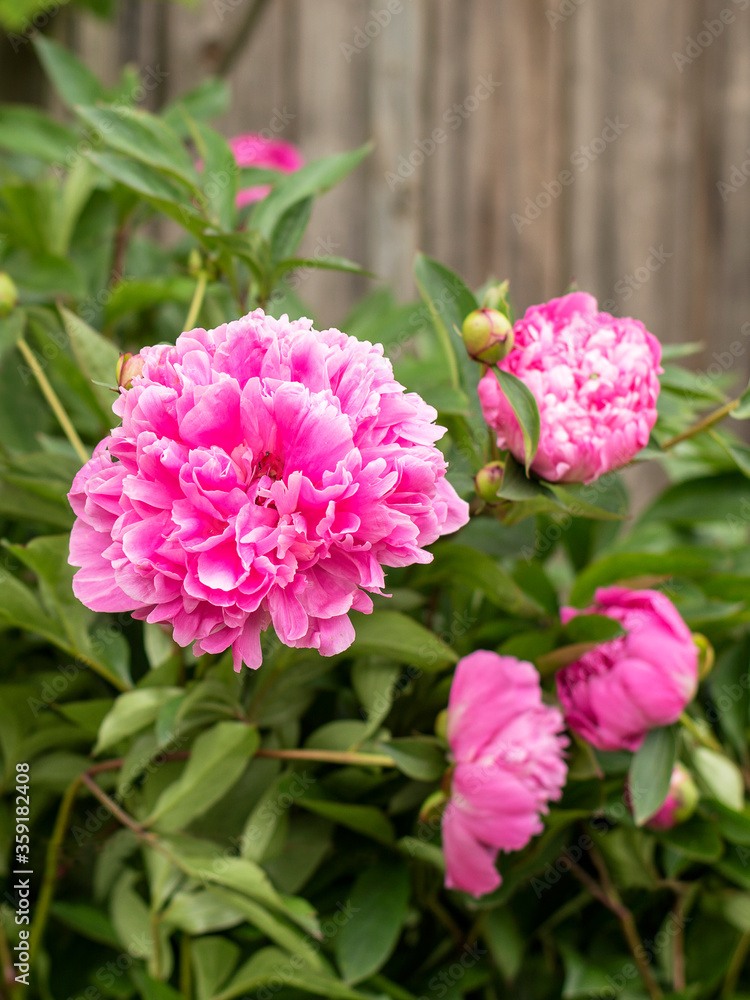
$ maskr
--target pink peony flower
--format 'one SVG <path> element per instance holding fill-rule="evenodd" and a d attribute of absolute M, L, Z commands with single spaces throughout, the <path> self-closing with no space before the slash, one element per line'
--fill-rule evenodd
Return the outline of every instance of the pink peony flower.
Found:
<path fill-rule="evenodd" d="M 371 612 L 372 602 L 365 592 L 382 593 L 385 567 L 432 561 L 424 546 L 467 523 L 468 508 L 445 479 L 446 462 L 434 443 L 445 431 L 433 423 L 437 411 L 397 383 L 380 346 L 358 341 L 336 330 L 314 331 L 309 320 L 274 319 L 260 310 L 208 332 L 200 328 L 180 335 L 175 346 L 159 345 L 142 350 L 143 371 L 113 405 L 123 424 L 102 441 L 74 481 L 69 498 L 77 518 L 71 536 L 70 563 L 81 568 L 74 578 L 75 595 L 93 611 L 132 611 L 138 619 L 173 624 L 175 641 L 183 647 L 194 641 L 196 653 L 217 653 L 232 647 L 235 667 L 261 665 L 260 633 L 271 621 L 281 642 L 333 655 L 347 648 L 355 638 L 349 611 Z"/>
<path fill-rule="evenodd" d="M 670 600 L 662 593 L 652 590 L 638 591 L 619 586 L 597 589 L 594 605 L 586 610 L 563 608 L 560 615 L 564 624 L 579 614 L 598 613 L 612 618 L 620 623 L 627 634 L 602 644 L 557 673 L 557 688 L 568 726 L 597 748 L 607 751 L 637 750 L 650 729 L 674 723 L 695 694 L 698 682 L 698 651 L 689 629 Z"/>
<path fill-rule="evenodd" d="M 694 812 L 699 800 L 699 793 L 691 775 L 682 764 L 678 763 L 674 765 L 667 796 L 663 804 L 647 821 L 645 825 L 649 828 L 655 830 L 667 830 L 687 820 Z"/>
<path fill-rule="evenodd" d="M 457 666 L 449 698 L 447 734 L 455 763 L 451 779 L 451 797 L 442 818 L 443 845 L 446 862 L 446 886 L 480 896 L 497 888 L 502 881 L 494 863 L 499 851 L 518 851 L 544 828 L 539 815 L 547 812 L 549 799 L 559 799 L 568 771 L 562 755 L 568 739 L 559 735 L 564 725 L 560 711 L 542 703 L 539 675 L 532 664 L 481 649 L 462 659 Z"/>
<path fill-rule="evenodd" d="M 267 138 L 259 134 L 249 133 L 234 137 L 228 141 L 239 167 L 256 167 L 277 170 L 287 173 L 294 172 L 304 165 L 304 160 L 297 147 L 284 140 Z M 242 189 L 237 193 L 237 208 L 259 201 L 265 197 L 271 189 L 267 184 Z"/>
<path fill-rule="evenodd" d="M 647 443 L 657 415 L 661 350 L 659 343 L 639 321 L 598 312 L 596 299 L 586 293 L 573 293 L 530 308 L 514 327 L 515 347 L 497 366 L 521 379 L 537 399 L 541 420 L 540 445 L 530 469 L 547 481 L 588 482 L 629 462 Z M 496 432 L 498 445 L 511 451 L 519 461 L 524 461 L 524 447 L 520 427 L 491 370 L 479 382 L 479 393 L 485 419 Z"/>

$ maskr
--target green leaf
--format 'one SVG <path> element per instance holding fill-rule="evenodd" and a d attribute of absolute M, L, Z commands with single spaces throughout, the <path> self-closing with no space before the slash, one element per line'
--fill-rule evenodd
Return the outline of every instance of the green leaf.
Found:
<path fill-rule="evenodd" d="M 163 791 L 146 822 L 165 832 L 178 830 L 185 827 L 219 800 L 237 782 L 259 745 L 257 729 L 239 722 L 227 721 L 219 723 L 199 736 L 194 745 L 186 767 L 179 779 Z"/>
<path fill-rule="evenodd" d="M 222 135 L 207 126 L 191 119 L 189 123 L 192 135 L 203 164 L 201 186 L 207 202 L 209 214 L 219 229 L 231 232 L 234 228 L 236 216 L 236 200 L 238 185 L 238 169 L 233 152 Z"/>
<path fill-rule="evenodd" d="M 299 202 L 313 196 L 317 196 L 328 190 L 349 174 L 372 150 L 369 143 L 351 152 L 329 156 L 309 164 L 294 173 L 280 179 L 266 198 L 257 203 L 251 217 L 251 225 L 261 233 L 266 239 L 270 240 L 278 222 L 287 210 Z"/>
<path fill-rule="evenodd" d="M 556 483 L 545 483 L 545 485 L 565 509 L 574 516 L 603 520 L 619 520 L 627 515 L 627 496 L 620 480 L 615 478 L 616 488 L 602 491 L 597 489 L 597 483 L 587 485 L 583 484 L 566 484 L 564 487 Z M 594 498 L 598 503 L 593 503 Z"/>
<path fill-rule="evenodd" d="M 701 811 L 717 824 L 719 829 L 726 840 L 734 844 L 746 846 L 750 845 L 750 816 L 747 805 L 743 807 L 741 812 L 727 806 L 718 800 L 703 801 Z"/>
<path fill-rule="evenodd" d="M 352 918 L 342 926 L 335 940 L 336 957 L 345 981 L 350 984 L 358 983 L 380 970 L 394 950 L 406 918 L 411 886 L 408 867 L 404 862 L 380 861 L 362 873 L 355 882 L 351 894 Z"/>
<path fill-rule="evenodd" d="M 456 662 L 458 658 L 454 651 L 436 636 L 413 619 L 396 611 L 385 610 L 375 612 L 356 621 L 356 637 L 346 656 L 378 655 L 428 671 L 438 671 Z"/>
<path fill-rule="evenodd" d="M 742 420 L 750 418 L 750 383 L 739 397 L 739 406 L 730 412 L 730 415 L 733 419 Z"/>
<path fill-rule="evenodd" d="M 88 152 L 88 159 L 108 175 L 132 190 L 148 198 L 158 207 L 186 227 L 193 221 L 199 223 L 200 217 L 188 201 L 188 193 L 183 186 L 158 170 L 147 164 L 117 153 L 103 152 Z"/>
<path fill-rule="evenodd" d="M 448 765 L 446 759 L 444 751 L 436 740 L 427 738 L 400 738 L 378 744 L 379 749 L 391 756 L 400 771 L 415 780 L 426 782 L 435 781 L 443 775 Z"/>
<path fill-rule="evenodd" d="M 621 625 L 615 620 L 604 615 L 590 614 L 575 616 L 560 631 L 560 644 L 572 644 L 594 642 L 603 643 L 625 634 Z"/>
<path fill-rule="evenodd" d="M 227 980 L 236 966 L 240 953 L 240 948 L 233 942 L 223 936 L 205 936 L 192 941 L 191 956 L 195 980 L 197 1000 L 209 1000 Z"/>
<path fill-rule="evenodd" d="M 696 774 L 712 796 L 725 806 L 736 812 L 741 812 L 744 806 L 744 784 L 741 771 L 729 758 L 718 752 L 706 747 L 698 746 L 692 750 L 692 760 Z"/>
<path fill-rule="evenodd" d="M 669 830 L 652 831 L 658 840 L 683 854 L 689 858 L 711 864 L 718 860 L 723 852 L 723 844 L 715 824 L 697 816 L 693 816 L 686 822 L 678 825 Z"/>
<path fill-rule="evenodd" d="M 297 269 L 316 269 L 333 270 L 370 277 L 376 277 L 373 273 L 364 269 L 359 265 L 345 258 L 333 255 L 308 258 L 290 258 L 279 262 L 274 269 L 273 276 L 274 282 L 284 274 Z"/>
<path fill-rule="evenodd" d="M 444 352 L 452 387 L 460 388 L 459 368 L 454 347 L 456 335 L 460 336 L 462 325 L 466 316 L 478 307 L 474 295 L 457 275 L 441 264 L 423 254 L 418 253 L 415 260 L 415 277 L 421 296 L 429 308 L 437 334 Z"/>
<path fill-rule="evenodd" d="M 35 32 L 33 43 L 38 57 L 46 73 L 62 100 L 71 108 L 81 104 L 92 104 L 106 97 L 103 86 L 92 72 L 65 47 L 53 41 L 49 37 Z"/>
<path fill-rule="evenodd" d="M 0 568 L 0 628 L 14 626 L 40 635 L 59 645 L 67 646 L 67 638 L 60 622 L 45 613 L 33 592 L 29 588 L 3 568 Z"/>
<path fill-rule="evenodd" d="M 298 804 L 308 810 L 382 843 L 392 845 L 395 841 L 395 834 L 391 823 L 380 810 L 372 806 L 343 803 L 308 796 L 298 799 Z"/>
<path fill-rule="evenodd" d="M 326 968 L 318 953 L 318 948 L 312 939 L 303 935 L 297 930 L 253 900 L 228 889 L 215 889 L 214 894 L 220 899 L 237 908 L 249 922 L 275 943 L 299 956 L 306 966 L 319 972 L 324 973 Z"/>
<path fill-rule="evenodd" d="M 652 574 L 665 577 L 694 574 L 706 571 L 710 568 L 710 562 L 703 554 L 687 549 L 682 549 L 664 553 L 634 552 L 621 553 L 606 557 L 586 567 L 577 578 L 570 595 L 570 604 L 579 607 L 583 606 L 593 597 L 595 590 L 599 587 Z"/>
<path fill-rule="evenodd" d="M 120 419 L 112 413 L 112 406 L 118 396 L 105 386 L 111 384 L 116 384 L 116 371 L 120 353 L 115 345 L 90 327 L 79 317 L 64 307 L 60 307 L 60 312 L 66 332 L 70 340 L 71 346 L 81 371 L 92 383 L 92 389 L 109 425 L 114 427 Z"/>
<path fill-rule="evenodd" d="M 274 228 L 270 241 L 272 262 L 276 264 L 283 259 L 287 258 L 295 252 L 303 236 L 308 224 L 315 198 L 309 197 L 298 202 L 290 207 L 280 218 Z"/>
<path fill-rule="evenodd" d="M 231 98 L 231 90 L 226 80 L 214 77 L 205 79 L 194 88 L 178 97 L 165 108 L 160 117 L 177 133 L 184 136 L 189 132 L 183 110 L 191 118 L 198 121 L 207 121 L 223 116 L 229 109 Z"/>
<path fill-rule="evenodd" d="M 160 688 L 144 688 L 126 692 L 117 698 L 111 710 L 102 721 L 94 754 L 96 755 L 111 747 L 122 740 L 140 731 L 155 721 L 162 706 L 176 695 L 182 693 L 182 689 L 174 687 L 162 687 Z"/>
<path fill-rule="evenodd" d="M 41 110 L 30 106 L 5 104 L 0 106 L 0 147 L 14 153 L 34 156 L 49 163 L 64 163 L 66 154 L 75 147 L 78 140 L 75 132 L 56 122 Z"/>
<path fill-rule="evenodd" d="M 50 913 L 63 924 L 89 939 L 118 950 L 121 946 L 115 927 L 105 913 L 95 907 L 82 903 L 65 902 L 60 899 L 51 904 Z"/>
<path fill-rule="evenodd" d="M 184 183 L 193 195 L 198 195 L 198 175 L 194 165 L 179 137 L 164 121 L 144 111 L 136 110 L 123 105 L 102 107 L 80 106 L 75 107 L 77 114 L 95 130 L 109 147 L 136 161 L 157 169 Z"/>
<path fill-rule="evenodd" d="M 515 416 L 521 430 L 524 446 L 524 465 L 527 477 L 538 447 L 541 427 L 538 407 L 535 397 L 524 383 L 514 375 L 493 365 L 490 369 L 499 383 L 501 391 L 507 400 Z"/>
<path fill-rule="evenodd" d="M 419 571 L 418 579 L 433 584 L 438 580 L 454 584 L 459 583 L 472 590 L 479 589 L 491 603 L 512 614 L 531 616 L 539 614 L 540 605 L 532 602 L 515 582 L 491 556 L 475 548 L 448 542 L 435 547 L 433 562 Z"/>
<path fill-rule="evenodd" d="M 239 970 L 225 989 L 211 1000 L 229 1000 L 255 992 L 266 986 L 271 987 L 281 980 L 286 986 L 332 1000 L 372 1000 L 371 995 L 351 989 L 333 976 L 324 975 L 307 968 L 299 968 L 299 960 L 278 948 L 268 947 L 256 952 Z"/>
<path fill-rule="evenodd" d="M 673 727 L 662 727 L 649 731 L 642 745 L 636 753 L 630 767 L 628 780 L 632 811 L 637 825 L 643 825 L 661 806 L 666 798 L 676 757 L 676 736 Z"/>

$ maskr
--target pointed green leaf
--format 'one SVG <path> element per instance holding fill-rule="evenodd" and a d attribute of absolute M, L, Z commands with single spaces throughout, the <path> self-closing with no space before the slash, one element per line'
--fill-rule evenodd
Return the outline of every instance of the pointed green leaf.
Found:
<path fill-rule="evenodd" d="M 650 731 L 634 757 L 630 767 L 628 781 L 632 811 L 637 825 L 641 825 L 658 810 L 666 798 L 676 757 L 676 735 L 673 727 L 662 727 Z"/>
<path fill-rule="evenodd" d="M 219 723 L 199 736 L 195 742 L 191 755 L 180 778 L 162 792 L 146 822 L 165 832 L 178 830 L 188 826 L 191 821 L 204 813 L 237 782 L 259 745 L 257 729 L 239 722 L 227 721 Z"/>
<path fill-rule="evenodd" d="M 501 390 L 511 407 L 520 427 L 524 444 L 524 463 L 527 476 L 538 447 L 541 428 L 539 410 L 535 397 L 524 383 L 514 375 L 495 366 L 491 366 L 491 370 L 498 382 Z"/>
<path fill-rule="evenodd" d="M 429 671 L 438 671 L 456 662 L 458 658 L 454 651 L 436 636 L 413 619 L 396 611 L 384 610 L 356 619 L 356 639 L 347 652 L 346 656 L 375 655 L 385 657 Z"/>

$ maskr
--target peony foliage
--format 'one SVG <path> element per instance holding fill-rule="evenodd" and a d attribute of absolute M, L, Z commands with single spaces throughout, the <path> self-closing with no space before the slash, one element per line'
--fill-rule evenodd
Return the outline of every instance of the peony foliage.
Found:
<path fill-rule="evenodd" d="M 63 1000 L 250 1000 L 410 1000 L 609 997 L 695 1000 L 750 997 L 750 754 L 750 452 L 741 438 L 750 398 L 727 374 L 695 373 L 682 363 L 702 345 L 672 345 L 633 318 L 601 313 L 593 296 L 573 289 L 516 317 L 506 281 L 471 289 L 443 264 L 418 254 L 414 274 L 420 300 L 404 304 L 377 285 L 334 330 L 309 312 L 304 295 L 316 268 L 363 274 L 349 259 L 300 251 L 314 201 L 361 164 L 368 147 L 307 163 L 287 145 L 260 152 L 251 133 L 229 143 L 208 123 L 227 109 L 226 86 L 209 80 L 155 116 L 136 107 L 132 77 L 107 90 L 54 41 L 34 41 L 67 114 L 58 120 L 30 107 L 0 107 L 0 528 L 3 541 L 0 674 L 0 823 L 2 996 Z M 155 220 L 169 221 L 170 240 L 155 238 Z"/>

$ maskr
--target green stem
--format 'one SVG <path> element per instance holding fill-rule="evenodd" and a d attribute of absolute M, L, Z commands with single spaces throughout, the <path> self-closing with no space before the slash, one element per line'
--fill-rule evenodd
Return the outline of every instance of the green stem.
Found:
<path fill-rule="evenodd" d="M 730 401 L 715 411 L 699 421 L 691 427 L 670 439 L 661 446 L 663 451 L 667 451 L 682 441 L 695 436 L 709 429 L 714 425 L 723 419 L 739 406 L 741 400 L 737 398 Z"/>
<path fill-rule="evenodd" d="M 721 998 L 729 998 L 734 995 L 737 983 L 748 953 L 750 949 L 750 932 L 747 932 L 742 935 L 733 955 L 727 973 L 721 993 Z"/>
<path fill-rule="evenodd" d="M 719 753 L 723 753 L 723 749 L 721 745 L 713 736 L 713 734 L 707 733 L 701 729 L 687 712 L 683 712 L 679 721 L 702 745 Z"/>
<path fill-rule="evenodd" d="M 47 851 L 43 879 L 30 932 L 29 943 L 30 964 L 32 964 L 39 943 L 42 939 L 55 889 L 60 851 L 75 800 L 82 781 L 82 774 L 71 782 L 63 796 Z"/>
<path fill-rule="evenodd" d="M 78 456 L 84 465 L 89 459 L 89 455 L 72 423 L 37 359 L 22 336 L 17 342 L 17 347 L 24 357 L 49 405 Z"/>
<path fill-rule="evenodd" d="M 199 273 L 197 282 L 184 327 L 185 331 L 189 331 L 194 328 L 201 308 L 208 281 L 208 273 L 202 269 Z"/>
<path fill-rule="evenodd" d="M 76 797 L 85 776 L 105 771 L 115 770 L 122 766 L 123 758 L 98 763 L 74 779 L 68 787 L 62 799 L 46 854 L 44 874 L 32 924 L 29 941 L 30 962 L 33 958 L 37 945 L 42 939 L 51 903 L 53 899 L 57 878 L 60 851 Z"/>
<path fill-rule="evenodd" d="M 352 765 L 394 767 L 395 763 L 391 757 L 384 755 L 352 751 L 332 751 L 305 749 L 270 749 L 262 748 L 256 751 L 256 756 L 286 760 L 301 760 Z"/>

